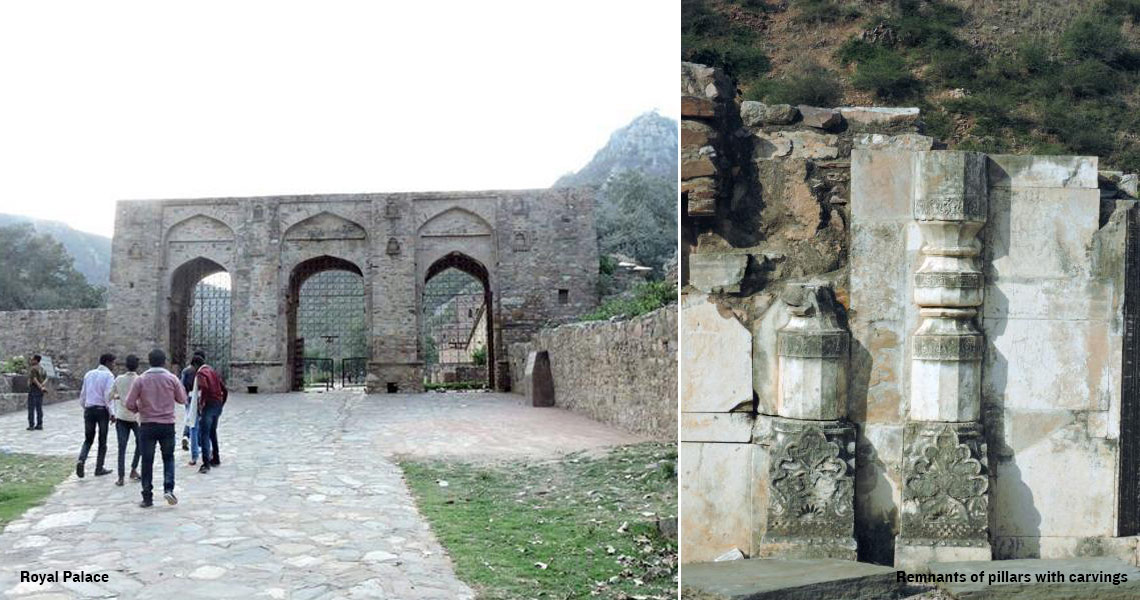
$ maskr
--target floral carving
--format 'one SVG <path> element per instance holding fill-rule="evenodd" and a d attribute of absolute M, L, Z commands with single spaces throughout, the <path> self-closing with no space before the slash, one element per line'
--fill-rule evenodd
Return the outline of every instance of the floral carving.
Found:
<path fill-rule="evenodd" d="M 840 456 L 840 446 L 828 440 L 822 430 L 816 427 L 809 427 L 782 447 L 773 457 L 772 470 L 772 492 L 771 514 L 774 520 L 790 525 L 798 522 L 820 520 L 832 521 L 834 516 L 846 516 L 851 512 L 852 481 L 847 475 L 848 465 Z"/>
<path fill-rule="evenodd" d="M 984 472 L 984 450 L 977 444 L 961 443 L 957 430 L 945 425 L 931 436 L 923 436 L 912 448 L 910 473 L 905 482 L 905 500 L 912 503 L 915 525 L 921 529 L 922 537 L 941 539 L 952 537 L 971 537 L 971 533 L 983 532 L 986 525 L 988 479 Z"/>

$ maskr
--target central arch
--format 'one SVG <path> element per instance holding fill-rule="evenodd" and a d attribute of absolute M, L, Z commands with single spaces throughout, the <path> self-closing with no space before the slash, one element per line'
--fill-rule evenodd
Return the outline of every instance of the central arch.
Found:
<path fill-rule="evenodd" d="M 479 282 L 483 289 L 481 306 L 463 308 L 469 311 L 468 317 L 473 326 L 483 330 L 479 331 L 472 330 L 464 343 L 466 353 L 470 354 L 475 346 L 481 346 L 485 352 L 486 378 L 486 386 L 490 389 L 495 389 L 496 373 L 493 300 L 489 272 L 481 262 L 461 252 L 453 251 L 439 258 L 429 265 L 425 272 L 424 278 L 419 287 L 421 296 L 419 306 L 425 307 L 424 294 L 429 282 L 438 275 L 453 269 L 470 276 Z M 421 327 L 426 326 L 426 315 L 421 315 Z M 483 337 L 483 344 L 472 341 L 480 335 Z M 421 347 L 421 359 L 427 350 Z"/>
<path fill-rule="evenodd" d="M 360 329 L 358 333 L 365 341 L 362 348 L 354 351 L 367 353 L 368 323 L 368 310 L 362 269 L 351 261 L 333 256 L 323 255 L 302 261 L 293 268 L 290 274 L 286 300 L 287 326 L 287 372 L 291 379 L 291 389 L 298 390 L 304 388 L 303 367 L 306 349 L 322 348 L 319 340 L 306 340 L 301 328 L 302 314 L 302 300 L 305 296 L 306 283 L 316 282 L 315 278 L 325 273 L 334 272 L 347 273 L 356 276 L 356 281 L 327 281 L 328 286 L 360 291 L 353 298 L 359 301 L 360 314 L 339 314 L 346 311 L 353 312 L 358 308 L 340 305 L 318 308 L 316 315 L 331 311 L 336 314 L 326 315 L 334 322 L 345 318 L 350 323 L 357 323 Z M 325 344 L 331 348 L 334 337 L 337 348 L 356 346 L 349 340 L 338 339 L 344 335 L 326 336 Z M 334 360 L 334 372 L 341 365 Z M 314 292 L 313 296 L 320 296 L 320 292 Z M 357 304 L 351 300 L 348 304 Z"/>
<path fill-rule="evenodd" d="M 228 377 L 232 319 L 231 284 L 228 272 L 224 266 L 213 260 L 200 256 L 182 264 L 174 270 L 171 276 L 168 299 L 168 330 L 171 365 L 186 366 L 192 351 L 203 350 L 211 364 Z"/>

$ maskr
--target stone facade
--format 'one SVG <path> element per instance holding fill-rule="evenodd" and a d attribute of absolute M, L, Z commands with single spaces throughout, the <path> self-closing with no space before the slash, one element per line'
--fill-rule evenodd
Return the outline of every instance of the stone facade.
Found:
<path fill-rule="evenodd" d="M 364 277 L 366 318 L 371 340 L 367 384 L 368 391 L 422 390 L 423 362 L 418 340 L 421 291 L 426 280 L 449 266 L 464 270 L 484 282 L 490 307 L 488 356 L 491 376 L 501 388 L 509 386 L 506 350 L 510 344 L 523 341 L 545 324 L 565 321 L 596 306 L 598 261 L 592 194 L 575 189 L 521 191 L 331 195 L 118 202 L 107 315 L 110 349 L 118 353 L 150 346 L 169 347 L 175 360 L 185 353 L 184 329 L 187 292 L 202 275 L 225 270 L 232 276 L 232 389 L 271 392 L 290 389 L 296 290 L 307 275 L 327 269 L 348 269 Z"/>
<path fill-rule="evenodd" d="M 659 440 L 677 440 L 677 306 L 671 305 L 648 314 L 628 320 L 577 323 L 541 330 L 529 342 L 511 345 L 510 358 L 513 381 L 523 382 L 528 356 L 537 351 L 547 351 L 554 384 L 555 406 L 574 411 L 630 432 Z M 525 385 L 519 385 L 516 391 L 527 393 Z"/>
<path fill-rule="evenodd" d="M 1004 156 L 944 151 L 922 133 L 917 109 L 777 107 L 743 103 L 740 126 L 717 139 L 739 141 L 723 171 L 735 193 L 720 196 L 714 212 L 683 217 L 681 404 L 682 562 L 706 561 L 737 547 L 747 556 L 801 556 L 795 546 L 779 546 L 789 529 L 781 464 L 807 463 L 789 457 L 770 424 L 786 421 L 785 378 L 810 374 L 791 360 L 809 345 L 786 334 L 795 318 L 794 290 L 808 284 L 831 284 L 838 302 L 836 324 L 852 334 L 845 369 L 844 412 L 824 412 L 827 370 L 812 371 L 808 388 L 819 404 L 800 405 L 796 418 L 848 424 L 853 430 L 851 515 L 858 559 L 914 569 L 931 561 L 1111 555 L 1135 561 L 1140 523 L 1140 426 L 1140 309 L 1140 231 L 1134 176 L 1098 171 L 1097 158 Z M 826 490 L 843 489 L 829 478 L 846 458 L 840 435 L 821 426 L 812 443 L 815 468 L 802 470 Z M 792 526 L 811 532 L 815 513 Z M 682 95 L 694 87 L 683 70 Z M 791 507 L 806 506 L 801 493 Z"/>

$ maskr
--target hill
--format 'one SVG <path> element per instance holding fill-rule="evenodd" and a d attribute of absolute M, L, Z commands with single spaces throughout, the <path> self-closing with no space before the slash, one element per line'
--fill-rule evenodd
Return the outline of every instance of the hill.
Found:
<path fill-rule="evenodd" d="M 73 258 L 75 267 L 91 285 L 106 288 L 109 282 L 109 271 L 111 255 L 111 238 L 76 230 L 65 224 L 57 221 L 43 220 L 17 215 L 0 214 L 0 226 L 22 223 L 32 223 L 38 233 L 47 234 L 62 244 L 68 254 Z"/>
<path fill-rule="evenodd" d="M 741 98 L 788 104 L 917 106 L 922 109 L 927 133 L 947 143 L 950 148 L 998 153 L 1073 154 L 1098 155 L 1104 168 L 1140 172 L 1140 0 L 1029 1 L 939 0 L 848 1 L 832 0 L 682 0 L 682 59 L 722 67 L 736 80 Z"/>
<path fill-rule="evenodd" d="M 603 256 L 617 254 L 628 256 L 647 266 L 653 267 L 657 276 L 663 275 L 676 247 L 677 207 L 678 123 L 651 111 L 637 117 L 628 125 L 614 132 L 606 144 L 581 170 L 560 177 L 553 187 L 582 186 L 597 188 L 597 206 L 596 217 L 600 252 Z"/>

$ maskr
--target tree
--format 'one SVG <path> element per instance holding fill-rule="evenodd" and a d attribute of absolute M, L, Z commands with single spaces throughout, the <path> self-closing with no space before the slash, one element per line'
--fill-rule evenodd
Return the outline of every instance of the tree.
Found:
<path fill-rule="evenodd" d="M 629 256 L 647 266 L 653 267 L 658 278 L 664 273 L 664 267 L 676 251 L 677 235 L 677 197 L 675 180 L 646 174 L 639 170 L 622 170 L 610 177 L 603 186 L 597 224 L 601 255 L 617 253 Z"/>
<path fill-rule="evenodd" d="M 90 285 L 74 267 L 74 262 L 62 245 L 49 236 L 37 233 L 32 225 L 24 223 L 0 227 L 0 306 L 0 310 L 84 308 L 100 307 L 104 305 L 104 289 Z"/>

